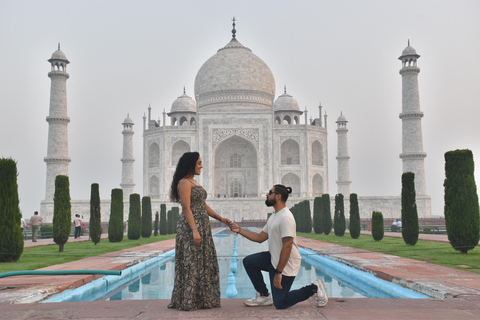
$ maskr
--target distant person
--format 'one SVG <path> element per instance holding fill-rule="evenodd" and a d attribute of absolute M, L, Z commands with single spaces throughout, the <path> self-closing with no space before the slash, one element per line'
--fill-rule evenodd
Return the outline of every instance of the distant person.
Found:
<path fill-rule="evenodd" d="M 22 232 L 27 228 L 27 225 L 24 219 L 23 218 L 22 216 L 20 223 L 20 225 Z"/>
<path fill-rule="evenodd" d="M 37 242 L 37 235 L 40 227 L 41 221 L 42 223 L 42 218 L 38 215 L 38 211 L 35 211 L 33 216 L 32 216 L 30 220 L 30 224 L 32 229 L 32 242 Z"/>
<path fill-rule="evenodd" d="M 301 266 L 301 258 L 296 239 L 296 224 L 293 215 L 285 204 L 293 188 L 278 184 L 270 189 L 266 196 L 265 204 L 269 207 L 273 207 L 275 211 L 268 219 L 266 224 L 260 233 L 243 229 L 233 222 L 229 224 L 231 231 L 241 235 L 252 241 L 260 243 L 268 240 L 268 251 L 261 252 L 250 255 L 242 259 L 245 269 L 256 291 L 256 296 L 243 302 L 245 305 L 254 307 L 274 305 L 278 309 L 285 309 L 311 297 L 315 299 L 318 308 L 327 305 L 328 299 L 323 280 L 319 278 L 313 283 L 296 290 L 289 291 Z M 270 295 L 261 271 L 268 272 L 270 281 L 271 293 Z"/>
<path fill-rule="evenodd" d="M 400 231 L 401 231 L 402 225 L 402 221 L 401 220 L 397 220 L 397 227 L 399 230 Z"/>
<path fill-rule="evenodd" d="M 75 218 L 73 223 L 75 227 L 74 237 L 75 239 L 80 238 L 81 231 L 82 219 L 80 219 L 80 215 L 76 213 Z"/>
<path fill-rule="evenodd" d="M 203 167 L 199 152 L 188 152 L 183 154 L 179 160 L 171 183 L 170 198 L 172 202 L 180 202 L 182 207 L 182 213 L 179 218 L 176 228 L 175 259 L 175 271 L 174 286 L 170 303 L 167 307 L 190 312 L 197 309 L 208 309 L 220 307 L 220 288 L 219 265 L 211 230 L 210 217 L 228 225 L 230 221 L 218 215 L 206 204 L 207 192 L 193 177 L 200 174 Z"/>

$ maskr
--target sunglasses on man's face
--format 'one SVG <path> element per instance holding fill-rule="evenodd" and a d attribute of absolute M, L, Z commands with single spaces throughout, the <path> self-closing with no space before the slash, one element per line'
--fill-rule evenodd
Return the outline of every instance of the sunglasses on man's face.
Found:
<path fill-rule="evenodd" d="M 274 191 L 270 190 L 269 190 L 269 194 L 268 192 L 269 195 L 274 194 L 279 194 Z"/>

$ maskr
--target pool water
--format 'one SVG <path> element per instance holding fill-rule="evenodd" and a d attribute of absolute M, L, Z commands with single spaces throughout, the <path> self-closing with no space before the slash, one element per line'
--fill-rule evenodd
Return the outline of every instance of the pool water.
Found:
<path fill-rule="evenodd" d="M 121 279 L 117 276 L 106 276 L 79 288 L 48 298 L 45 302 L 87 301 L 102 300 L 137 300 L 170 299 L 173 288 L 175 266 L 174 249 L 157 257 L 126 269 L 122 274 Z M 302 261 L 300 270 L 292 286 L 292 290 L 300 288 L 313 282 L 318 278 L 323 279 L 329 297 L 344 298 L 430 298 L 413 290 L 401 287 L 397 284 L 379 279 L 370 274 L 345 265 L 339 262 L 321 256 L 309 250 L 301 249 Z M 244 269 L 242 259 L 252 253 L 269 250 L 267 241 L 261 244 L 252 242 L 225 229 L 219 233 L 213 235 L 219 261 L 221 298 L 250 298 L 255 295 L 255 291 Z M 269 278 L 267 273 L 263 271 L 265 282 L 270 291 Z"/>

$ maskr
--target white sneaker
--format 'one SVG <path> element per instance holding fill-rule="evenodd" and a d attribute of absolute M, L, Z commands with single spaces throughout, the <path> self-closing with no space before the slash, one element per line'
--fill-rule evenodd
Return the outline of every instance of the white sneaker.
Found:
<path fill-rule="evenodd" d="M 244 301 L 244 304 L 248 306 L 271 306 L 273 303 L 273 301 L 270 294 L 267 296 L 261 296 L 261 295 L 258 291 L 255 295 L 255 297 Z"/>
<path fill-rule="evenodd" d="M 317 286 L 317 293 L 313 296 L 317 303 L 317 307 L 324 307 L 328 302 L 328 296 L 326 292 L 324 283 L 322 279 L 317 279 L 313 284 Z"/>

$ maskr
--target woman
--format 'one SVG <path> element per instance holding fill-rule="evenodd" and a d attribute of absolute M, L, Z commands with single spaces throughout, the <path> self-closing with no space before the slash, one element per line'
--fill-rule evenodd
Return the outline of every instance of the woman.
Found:
<path fill-rule="evenodd" d="M 205 202 L 207 193 L 200 184 L 193 179 L 195 175 L 199 175 L 203 166 L 198 152 L 187 152 L 180 157 L 171 185 L 170 196 L 171 202 L 180 202 L 184 213 L 179 218 L 177 225 L 175 260 L 175 278 L 171 301 L 168 307 L 180 310 L 191 311 L 198 309 L 207 309 L 220 307 L 220 290 L 218 262 L 211 231 L 209 216 L 227 224 L 231 221 L 218 216 Z"/>

